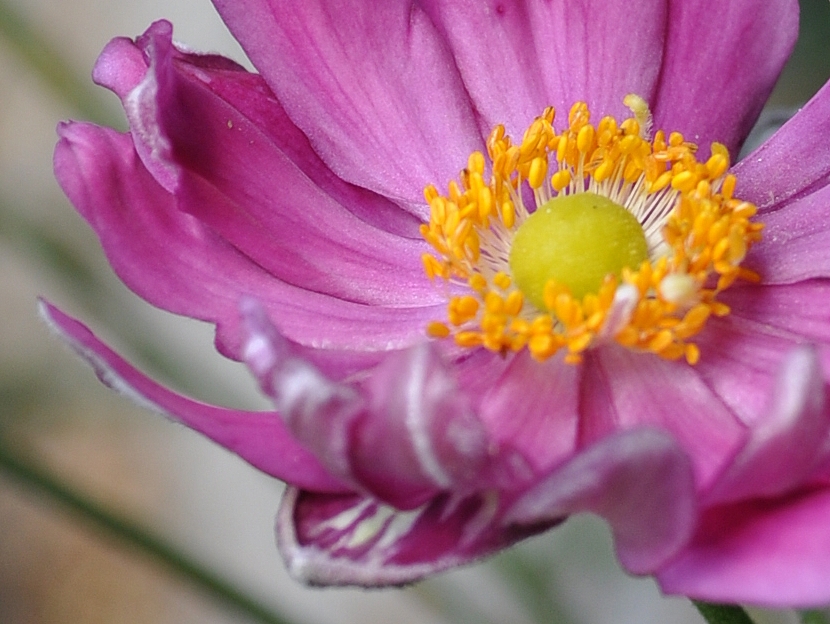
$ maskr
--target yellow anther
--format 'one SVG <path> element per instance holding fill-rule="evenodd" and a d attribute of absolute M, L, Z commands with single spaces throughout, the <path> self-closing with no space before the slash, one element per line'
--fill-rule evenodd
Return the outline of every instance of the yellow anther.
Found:
<path fill-rule="evenodd" d="M 614 168 L 614 162 L 611 158 L 607 158 L 595 169 L 593 176 L 597 182 L 601 182 L 605 180 L 610 177 L 613 172 Z"/>
<path fill-rule="evenodd" d="M 551 181 L 552 188 L 558 193 L 559 193 L 569 185 L 571 181 L 571 174 L 570 169 L 562 169 L 553 174 Z"/>
<path fill-rule="evenodd" d="M 430 322 L 427 327 L 427 333 L 430 337 L 437 338 L 444 338 L 448 337 L 451 333 L 449 327 L 445 324 L 441 322 Z"/>
<path fill-rule="evenodd" d="M 476 273 L 468 278 L 468 284 L 473 291 L 480 293 L 484 292 L 487 288 L 488 284 L 486 279 L 481 275 Z"/>
<path fill-rule="evenodd" d="M 524 297 L 521 291 L 515 290 L 509 294 L 505 301 L 504 312 L 509 315 L 514 316 L 518 315 L 522 310 L 524 303 Z"/>
<path fill-rule="evenodd" d="M 473 348 L 482 345 L 483 341 L 483 337 L 480 333 L 471 331 L 464 331 L 455 334 L 455 341 L 458 346 L 469 348 Z"/>
<path fill-rule="evenodd" d="M 651 117 L 645 99 L 629 95 L 624 101 L 634 115 L 620 122 L 609 116 L 592 125 L 587 104 L 579 102 L 570 108 L 566 127 L 558 131 L 553 127 L 554 109 L 547 109 L 531 125 L 517 145 L 499 125 L 487 136 L 486 153 L 472 152 L 458 180 L 450 182 L 443 196 L 433 184 L 423 189 L 431 219 L 419 229 L 434 251 L 421 257 L 428 279 L 441 278 L 469 292 L 449 298 L 446 321 L 429 322 L 426 333 L 435 338 L 451 337 L 463 348 L 483 348 L 503 354 L 527 349 L 540 362 L 563 350 L 563 361 L 577 364 L 585 351 L 612 339 L 627 348 L 696 364 L 701 356 L 699 348 L 688 341 L 704 329 L 710 316 L 728 315 L 730 308 L 716 299 L 737 280 L 759 281 L 759 275 L 740 266 L 751 245 L 760 240 L 763 225 L 749 221 L 757 212 L 755 205 L 734 198 L 736 177 L 729 173 L 730 157 L 725 145 L 713 143 L 707 160 L 696 160 L 697 146 L 686 141 L 682 133 L 658 131 L 649 139 Z M 513 265 L 513 250 L 525 245 L 521 227 L 547 203 L 587 191 L 626 210 L 648 234 L 647 250 L 638 259 L 601 279 L 606 269 L 574 298 L 571 270 L 554 279 L 543 273 L 528 295 L 529 284 L 521 276 L 525 260 Z M 529 207 L 524 203 L 532 196 L 546 203 Z M 559 261 L 554 251 L 550 267 L 571 266 Z M 579 258 L 579 246 L 567 252 L 567 258 Z M 555 172 L 547 172 L 555 157 Z M 601 245 L 590 258 L 599 257 Z"/>
<path fill-rule="evenodd" d="M 694 189 L 697 181 L 694 173 L 688 171 L 684 171 L 674 176 L 671 181 L 671 185 L 673 189 L 683 192 L 687 192 Z"/>
<path fill-rule="evenodd" d="M 504 310 L 504 299 L 499 294 L 494 291 L 489 291 L 485 297 L 485 306 L 487 311 L 491 314 L 501 314 Z"/>
<path fill-rule="evenodd" d="M 531 162 L 528 177 L 528 184 L 535 189 L 541 187 L 545 180 L 547 173 L 547 157 L 535 157 Z"/>
<path fill-rule="evenodd" d="M 509 229 L 513 228 L 515 221 L 515 207 L 512 201 L 508 200 L 501 203 L 501 215 L 502 221 L 505 227 Z"/>
<path fill-rule="evenodd" d="M 596 132 L 593 126 L 589 125 L 585 125 L 578 131 L 576 143 L 578 150 L 584 153 L 588 153 L 593 149 Z"/>
<path fill-rule="evenodd" d="M 482 175 L 484 174 L 485 164 L 485 159 L 483 153 L 476 151 L 471 153 L 470 157 L 468 159 L 468 169 L 473 172 L 476 172 Z"/>
<path fill-rule="evenodd" d="M 512 283 L 512 279 L 507 273 L 503 272 L 498 272 L 493 278 L 493 282 L 496 286 L 505 291 L 509 289 Z"/>

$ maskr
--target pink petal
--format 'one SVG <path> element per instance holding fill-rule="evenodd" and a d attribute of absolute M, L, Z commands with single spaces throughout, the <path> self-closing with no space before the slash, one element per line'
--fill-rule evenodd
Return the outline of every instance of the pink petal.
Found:
<path fill-rule="evenodd" d="M 400 509 L 418 508 L 444 489 L 459 494 L 482 482 L 481 472 L 489 458 L 491 447 L 485 431 L 451 378 L 432 345 L 425 342 L 410 349 L 388 355 L 360 384 L 360 389 L 328 380 L 312 365 L 293 354 L 291 348 L 270 323 L 263 309 L 255 301 L 246 301 L 243 308 L 248 334 L 244 352 L 246 361 L 286 422 L 294 437 L 321 458 L 330 471 Z"/>
<path fill-rule="evenodd" d="M 502 527 L 499 522 L 503 503 L 496 492 L 473 495 L 459 499 L 443 496 L 415 510 L 403 512 L 382 505 L 373 499 L 356 496 L 321 495 L 290 488 L 286 491 L 277 519 L 277 542 L 289 572 L 297 579 L 311 584 L 380 586 L 412 583 L 428 575 L 476 560 L 551 526 L 552 522 L 526 527 Z"/>
<path fill-rule="evenodd" d="M 364 0 L 353 2 L 264 0 L 242 3 L 231 0 L 214 0 L 217 9 L 296 124 L 304 131 L 323 160 L 343 179 L 396 199 L 424 216 L 423 187 L 430 182 L 443 183 L 456 176 L 472 150 L 482 148 L 471 105 L 452 58 L 428 17 L 409 1 L 391 0 L 380 3 Z"/>
<path fill-rule="evenodd" d="M 293 287 L 273 277 L 193 217 L 178 211 L 175 198 L 160 187 L 138 159 L 129 136 L 85 124 L 68 124 L 58 129 L 62 137 L 55 151 L 55 174 L 70 200 L 98 233 L 111 265 L 128 286 L 151 303 L 170 311 L 218 324 L 217 342 L 224 354 L 240 359 L 238 304 L 243 295 L 257 295 L 290 339 L 321 350 L 322 359 L 330 349 L 340 366 L 348 368 L 349 360 L 340 352 L 359 350 L 357 357 L 368 365 L 388 349 L 400 348 L 421 338 L 427 322 L 442 317 L 444 305 L 420 308 L 388 308 L 355 304 Z"/>
<path fill-rule="evenodd" d="M 613 344 L 591 352 L 585 362 L 582 394 L 580 444 L 588 444 L 614 432 L 648 426 L 659 428 L 671 434 L 692 460 L 698 487 L 705 488 L 729 461 L 745 439 L 745 428 L 720 399 L 703 381 L 696 370 L 684 362 L 665 360 L 650 354 L 635 353 Z"/>
<path fill-rule="evenodd" d="M 668 30 L 657 98 L 653 108 L 657 127 L 680 131 L 689 140 L 701 145 L 705 154 L 712 141 L 724 143 L 735 158 L 741 144 L 751 129 L 795 42 L 798 32 L 798 4 L 796 0 L 773 0 L 762 2 L 754 0 L 707 0 L 696 2 L 669 2 Z"/>
<path fill-rule="evenodd" d="M 827 224 L 830 213 L 830 186 L 826 186 L 792 201 L 784 208 L 761 215 L 758 219 L 764 223 L 763 240 L 751 249 L 744 264 L 759 273 L 764 284 L 787 284 L 809 279 L 830 277 L 830 254 L 826 253 L 830 245 L 830 229 Z"/>
<path fill-rule="evenodd" d="M 131 119 L 133 136 L 144 137 L 148 126 L 156 136 L 154 145 L 138 140 L 136 149 L 154 152 L 151 158 L 143 157 L 145 164 L 170 170 L 173 181 L 162 184 L 175 193 L 180 209 L 194 215 L 272 274 L 290 284 L 356 302 L 399 307 L 436 303 L 440 296 L 425 277 L 420 259 L 427 246 L 417 233 L 417 222 L 389 201 L 340 182 L 312 151 L 306 138 L 291 123 L 262 80 L 238 67 L 213 67 L 220 58 L 181 54 L 172 45 L 169 24 L 158 22 L 143 35 L 134 53 L 149 58 L 150 68 L 142 84 L 122 97 Z M 352 206 L 381 224 L 408 231 L 418 241 L 394 235 L 372 226 L 351 213 Z M 116 65 L 115 54 L 105 52 L 109 65 Z M 319 187 L 312 178 L 321 179 L 326 188 Z"/>
<path fill-rule="evenodd" d="M 827 312 L 830 307 L 830 280 L 810 280 L 793 284 L 758 287 L 754 285 L 742 286 L 736 285 L 724 294 L 721 299 L 731 307 L 731 317 L 746 319 L 769 328 L 775 328 L 779 334 L 796 339 L 800 337 L 826 344 L 830 343 L 830 316 Z"/>
<path fill-rule="evenodd" d="M 706 503 L 735 501 L 756 497 L 773 497 L 786 494 L 806 482 L 816 469 L 829 459 L 828 447 L 830 442 L 830 406 L 827 401 L 824 377 L 815 351 L 808 347 L 801 347 L 791 352 L 782 365 L 775 385 L 768 400 L 769 404 L 764 414 L 751 428 L 749 440 L 706 498 Z"/>
<path fill-rule="evenodd" d="M 481 397 L 479 413 L 493 440 L 503 446 L 508 446 L 521 454 L 537 474 L 545 472 L 571 455 L 576 447 L 577 428 L 579 421 L 579 391 L 580 369 L 563 363 L 561 356 L 540 364 L 525 352 L 513 356 L 507 369 Z"/>
<path fill-rule="evenodd" d="M 830 604 L 830 585 L 827 578 L 830 565 L 830 490 L 821 488 L 799 492 L 787 497 L 770 500 L 757 500 L 713 509 L 706 513 L 695 537 L 683 552 L 656 574 L 664 592 L 715 602 L 738 603 L 772 607 L 806 607 Z"/>
<path fill-rule="evenodd" d="M 141 406 L 174 419 L 196 430 L 239 456 L 257 468 L 277 478 L 315 491 L 334 492 L 348 491 L 340 481 L 331 476 L 311 454 L 292 437 L 277 414 L 268 412 L 249 412 L 227 409 L 197 402 L 164 388 L 139 372 L 95 337 L 87 327 L 46 302 L 40 302 L 40 313 L 50 327 L 93 367 L 101 381 L 111 388 L 133 400 Z"/>
<path fill-rule="evenodd" d="M 695 337 L 701 350 L 701 358 L 695 369 L 709 387 L 748 428 L 754 427 L 769 407 L 775 384 L 775 379 L 787 354 L 793 350 L 800 341 L 797 336 L 786 335 L 760 323 L 747 321 L 733 314 L 723 318 L 713 318 L 708 321 L 705 331 Z"/>
<path fill-rule="evenodd" d="M 589 511 L 599 514 L 610 523 L 621 563 L 632 573 L 650 573 L 679 550 L 692 531 L 695 515 L 694 480 L 688 458 L 674 440 L 663 432 L 643 428 L 612 435 L 591 446 L 524 493 L 508 511 L 505 521 L 522 525 L 555 520 L 576 512 Z"/>
<path fill-rule="evenodd" d="M 655 94 L 663 51 L 667 13 L 664 0 L 641 0 L 634 9 L 626 1 L 536 2 L 478 2 L 474 0 L 451 2 L 429 0 L 422 3 L 448 42 L 465 84 L 482 118 L 479 125 L 486 135 L 498 123 L 505 124 L 508 132 L 519 140 L 528 124 L 550 104 L 564 120 L 575 101 L 587 101 L 596 120 L 609 114 L 625 117 L 631 115 L 621 102 L 625 95 L 633 91 L 651 101 Z"/>
<path fill-rule="evenodd" d="M 739 162 L 733 169 L 738 179 L 737 195 L 758 205 L 763 215 L 767 211 L 776 210 L 786 205 L 791 199 L 803 196 L 827 185 L 830 180 L 830 155 L 825 138 L 830 134 L 830 84 L 823 87 L 804 107 L 774 135 L 751 154 Z"/>

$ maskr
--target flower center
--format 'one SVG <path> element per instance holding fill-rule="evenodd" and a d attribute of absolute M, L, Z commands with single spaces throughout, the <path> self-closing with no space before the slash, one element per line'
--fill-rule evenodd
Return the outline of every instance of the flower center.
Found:
<path fill-rule="evenodd" d="M 523 294 L 539 309 L 544 309 L 544 287 L 551 280 L 566 286 L 574 297 L 580 299 L 592 292 L 597 293 L 607 275 L 620 276 L 623 268 L 636 269 L 648 256 L 648 248 L 644 232 L 637 218 L 629 211 L 604 196 L 589 192 L 573 195 L 565 195 L 551 199 L 529 216 L 516 231 L 509 255 L 509 266 L 516 284 Z"/>
<path fill-rule="evenodd" d="M 530 125 L 521 142 L 515 145 L 498 125 L 486 141 L 489 160 L 479 151 L 472 154 L 458 181 L 451 181 L 445 196 L 430 184 L 425 190 L 431 220 L 420 231 L 435 252 L 423 256 L 427 276 L 449 283 L 446 319 L 430 322 L 426 332 L 436 338 L 452 337 L 459 346 L 505 353 L 526 350 L 540 362 L 564 350 L 566 362 L 579 363 L 585 350 L 612 341 L 639 352 L 696 363 L 701 354 L 691 339 L 703 329 L 708 318 L 730 313 L 717 296 L 739 279 L 758 281 L 759 275 L 740 266 L 750 246 L 760 240 L 762 225 L 751 221 L 757 207 L 733 196 L 737 179 L 728 173 L 729 157 L 725 146 L 713 142 L 708 160 L 696 160 L 697 145 L 687 142 L 681 134 L 659 131 L 649 139 L 651 115 L 644 100 L 631 94 L 624 99 L 634 115 L 620 123 L 609 116 L 592 125 L 587 104 L 578 101 L 570 111 L 567 125 L 560 133 L 553 128 L 554 112 L 550 107 Z"/>

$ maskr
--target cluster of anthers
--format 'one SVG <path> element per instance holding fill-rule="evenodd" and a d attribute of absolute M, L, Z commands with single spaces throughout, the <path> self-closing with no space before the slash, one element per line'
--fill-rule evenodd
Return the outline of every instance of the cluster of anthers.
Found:
<path fill-rule="evenodd" d="M 565 362 L 579 363 L 585 350 L 610 339 L 631 349 L 696 363 L 701 355 L 697 346 L 688 340 L 701 331 L 710 315 L 725 316 L 730 309 L 716 297 L 738 278 L 757 282 L 759 275 L 740 266 L 751 244 L 760 240 L 762 225 L 749 220 L 757 212 L 754 204 L 732 197 L 737 179 L 727 172 L 731 161 L 724 145 L 713 143 L 709 159 L 700 163 L 696 158 L 697 146 L 675 131 L 667 137 L 662 130 L 649 139 L 651 115 L 643 99 L 630 94 L 624 101 L 634 115 L 620 123 L 606 116 L 593 126 L 587 104 L 578 101 L 570 110 L 567 128 L 558 134 L 553 126 L 554 110 L 549 108 L 529 126 L 520 144 L 514 145 L 499 124 L 487 139 L 490 175 L 484 154 L 473 152 L 458 182 L 450 181 L 447 196 L 431 185 L 424 190 L 430 209 L 430 222 L 421 226 L 421 233 L 435 251 L 422 257 L 428 278 L 448 281 L 447 319 L 428 324 L 428 335 L 437 338 L 453 337 L 458 346 L 508 353 L 526 349 L 540 362 L 565 349 Z M 604 197 L 629 211 L 643 228 L 649 256 L 639 265 L 606 275 L 597 290 L 576 298 L 567 285 L 550 278 L 534 304 L 516 283 L 510 267 L 510 253 L 516 232 L 532 213 L 525 202 L 531 194 L 538 208 L 557 198 L 589 192 Z"/>

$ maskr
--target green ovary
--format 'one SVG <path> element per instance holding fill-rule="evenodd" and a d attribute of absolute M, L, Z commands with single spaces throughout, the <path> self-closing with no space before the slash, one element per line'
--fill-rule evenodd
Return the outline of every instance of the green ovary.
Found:
<path fill-rule="evenodd" d="M 636 270 L 648 256 L 648 247 L 641 224 L 628 210 L 605 197 L 592 193 L 582 193 L 554 198 L 540 207 L 520 226 L 515 235 L 509 259 L 513 280 L 526 297 L 541 310 L 545 309 L 544 286 L 551 280 L 567 286 L 574 297 L 580 299 L 589 293 L 597 293 L 604 279 L 610 274 L 619 276 L 624 266 Z"/>

